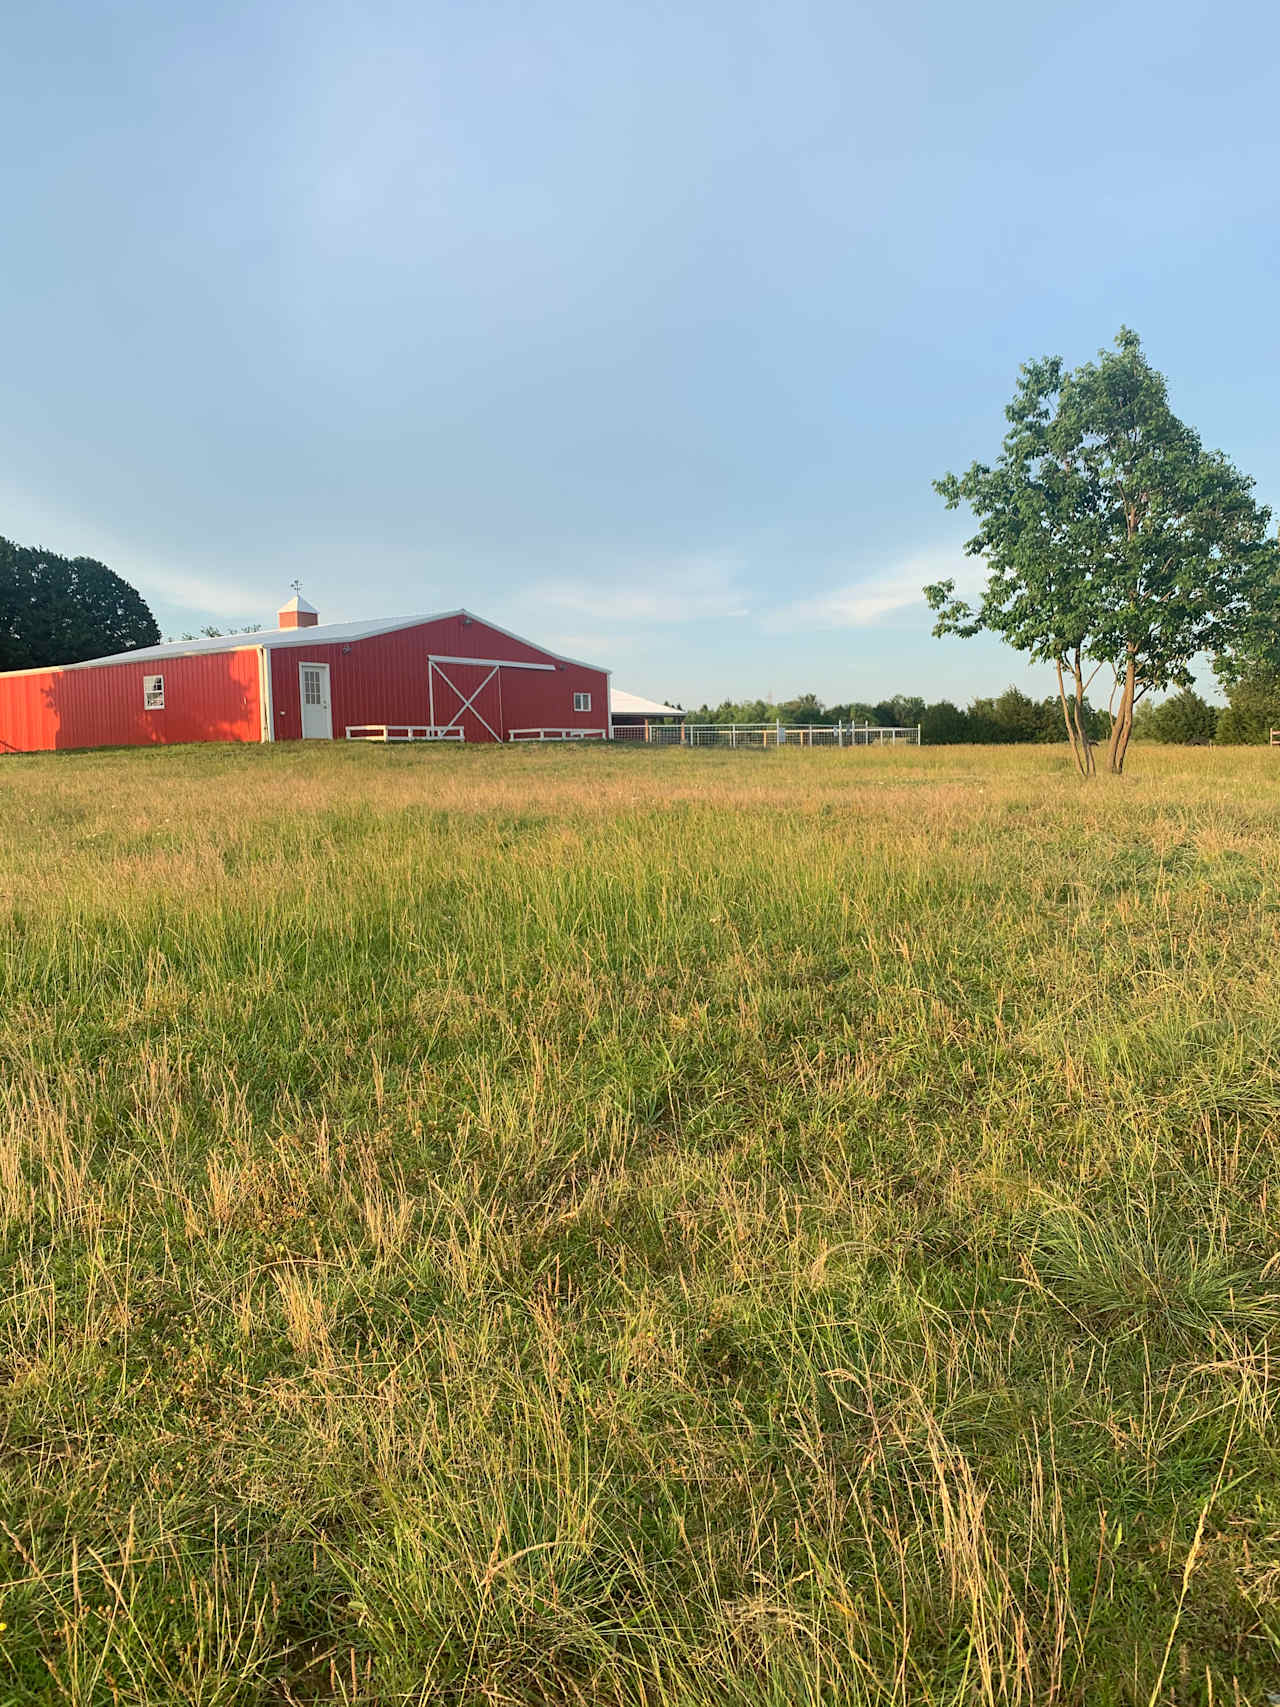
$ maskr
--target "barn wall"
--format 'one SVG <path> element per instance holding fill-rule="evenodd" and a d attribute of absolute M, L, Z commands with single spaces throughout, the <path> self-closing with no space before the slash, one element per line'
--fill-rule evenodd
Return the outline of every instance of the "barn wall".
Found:
<path fill-rule="evenodd" d="M 565 670 L 548 676 L 538 672 L 503 672 L 503 705 L 506 730 L 537 727 L 594 729 L 607 730 L 609 726 L 607 703 L 607 674 L 568 664 Z M 591 712 L 574 713 L 574 695 L 578 690 L 591 694 Z"/>
<path fill-rule="evenodd" d="M 254 649 L 85 668 L 28 672 L 0 677 L 0 752 L 212 741 L 259 741 L 261 733 L 258 651 Z M 164 710 L 144 711 L 142 677 L 155 674 L 164 675 L 166 704 Z"/>
<path fill-rule="evenodd" d="M 513 728 L 608 728 L 607 673 L 562 661 L 534 645 L 510 638 L 481 621 L 450 617 L 358 641 L 271 648 L 270 653 L 275 739 L 301 737 L 298 665 L 305 661 L 328 663 L 335 738 L 342 739 L 348 726 L 429 721 L 428 655 L 555 664 L 553 671 L 508 670 L 481 691 L 474 710 L 462 718 L 467 741 L 490 741 L 487 723 L 504 739 Z M 257 645 L 220 653 L 206 653 L 155 661 L 0 676 L 0 752 L 205 741 L 258 741 L 262 735 Z M 143 710 L 142 676 L 164 674 L 167 707 L 154 713 Z M 484 668 L 471 664 L 444 667 L 464 697 L 483 679 Z M 436 720 L 452 722 L 460 701 L 441 690 Z M 575 690 L 592 694 L 592 711 L 578 714 L 572 709 Z"/>
<path fill-rule="evenodd" d="M 429 722 L 428 655 L 559 664 L 553 653 L 510 638 L 477 619 L 467 625 L 457 616 L 352 642 L 272 648 L 271 657 L 275 739 L 301 738 L 299 667 L 304 662 L 329 664 L 334 738 L 343 739 L 347 727 L 365 724 L 425 723 Z M 607 728 L 607 674 L 568 663 L 551 671 L 506 671 L 485 690 L 475 706 L 504 739 L 509 729 L 522 727 Z M 458 687 L 467 695 L 485 673 L 472 665 L 446 667 Z M 477 718 L 465 717 L 464 726 L 467 741 L 492 739 Z M 592 712 L 575 714 L 572 709 L 574 691 L 592 693 Z M 446 696 L 444 705 L 437 705 L 438 720 L 450 720 L 459 702 Z"/>

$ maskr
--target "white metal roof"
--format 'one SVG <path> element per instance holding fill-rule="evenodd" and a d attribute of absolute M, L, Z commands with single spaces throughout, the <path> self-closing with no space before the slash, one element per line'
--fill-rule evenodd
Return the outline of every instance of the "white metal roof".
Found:
<path fill-rule="evenodd" d="M 120 663 L 160 662 L 168 659 L 199 654 L 214 654 L 248 648 L 305 647 L 366 638 L 458 613 L 446 612 L 428 616 L 349 623 L 315 625 L 304 628 L 275 629 L 173 642 L 124 652 L 61 667 L 70 671 Z"/>
<path fill-rule="evenodd" d="M 519 636 L 462 607 L 453 610 L 409 617 L 349 623 L 321 624 L 303 628 L 274 629 L 165 643 L 70 664 L 43 666 L 33 670 L 0 673 L 16 675 L 44 673 L 48 670 L 84 670 L 106 665 L 156 662 L 192 655 L 225 653 L 248 648 L 302 648 L 360 640 L 453 617 L 468 617 L 509 638 L 562 661 L 599 671 L 603 667 L 561 655 L 535 641 Z"/>
<path fill-rule="evenodd" d="M 311 615 L 318 615 L 316 608 L 298 594 L 282 607 L 278 614 L 282 615 L 288 612 Z"/>
<path fill-rule="evenodd" d="M 611 693 L 611 710 L 614 715 L 658 717 L 684 717 L 684 712 L 675 707 L 639 696 L 614 687 Z"/>

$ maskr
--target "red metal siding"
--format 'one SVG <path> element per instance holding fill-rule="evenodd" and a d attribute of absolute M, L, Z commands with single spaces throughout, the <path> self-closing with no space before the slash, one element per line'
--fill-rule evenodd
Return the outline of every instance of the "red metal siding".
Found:
<path fill-rule="evenodd" d="M 570 664 L 553 675 L 537 672 L 511 671 L 503 673 L 503 706 L 507 733 L 514 729 L 543 728 L 562 729 L 607 730 L 609 726 L 607 707 L 607 674 Z M 574 697 L 579 691 L 591 695 L 591 711 L 574 712 Z"/>
<path fill-rule="evenodd" d="M 295 739 L 301 736 L 299 666 L 304 662 L 329 664 L 334 737 L 344 739 L 347 727 L 370 724 L 427 724 L 430 719 L 428 656 L 554 664 L 553 670 L 505 670 L 477 697 L 474 707 L 504 740 L 512 729 L 535 727 L 607 729 L 607 673 L 559 660 L 544 649 L 510 638 L 478 620 L 451 617 L 348 643 L 276 647 L 271 652 L 275 739 Z M 487 672 L 473 663 L 442 668 L 467 698 Z M 442 700 L 440 676 L 436 674 L 436 721 L 448 724 L 461 701 L 446 691 Z M 477 716 L 467 713 L 462 719 L 467 742 L 493 739 Z M 574 691 L 592 694 L 592 712 L 573 713 Z"/>
<path fill-rule="evenodd" d="M 491 741 L 504 738 L 503 704 L 504 679 L 516 674 L 538 674 L 533 671 L 504 671 L 482 663 L 443 663 L 432 667 L 432 682 L 427 701 L 437 726 L 448 727 L 461 726 L 466 741 Z"/>
<path fill-rule="evenodd" d="M 275 739 L 296 739 L 302 734 L 298 666 L 307 661 L 329 664 L 334 736 L 341 739 L 349 725 L 427 723 L 432 715 L 427 669 L 429 656 L 469 660 L 436 672 L 436 723 L 451 724 L 475 689 L 480 690 L 461 718 L 467 741 L 505 740 L 512 730 L 536 728 L 601 730 L 608 729 L 608 674 L 567 662 L 532 644 L 509 637 L 481 621 L 455 616 L 348 643 L 292 645 L 270 649 Z M 258 741 L 261 731 L 257 647 L 162 660 L 0 676 L 0 752 L 202 741 Z M 144 711 L 142 676 L 164 674 L 167 705 L 163 711 Z M 483 660 L 552 665 L 545 670 L 506 669 L 481 688 L 489 667 Z M 574 692 L 591 694 L 590 712 L 573 711 Z"/>
<path fill-rule="evenodd" d="M 153 662 L 125 663 L 82 669 L 50 670 L 0 676 L 0 752 L 212 741 L 258 741 L 261 735 L 258 650 L 246 649 L 232 652 L 194 655 Z M 165 709 L 156 711 L 144 710 L 142 677 L 163 674 L 165 685 Z"/>

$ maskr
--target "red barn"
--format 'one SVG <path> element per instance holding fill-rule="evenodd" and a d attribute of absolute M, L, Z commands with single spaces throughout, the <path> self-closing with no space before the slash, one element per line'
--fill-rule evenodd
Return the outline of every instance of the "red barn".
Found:
<path fill-rule="evenodd" d="M 315 609 L 297 598 L 281 611 L 275 631 L 171 643 L 67 666 L 0 673 L 0 752 L 210 741 L 257 742 L 306 738 L 435 739 L 482 741 L 610 738 L 610 672 L 555 654 L 463 610 L 427 617 L 320 626 Z"/>

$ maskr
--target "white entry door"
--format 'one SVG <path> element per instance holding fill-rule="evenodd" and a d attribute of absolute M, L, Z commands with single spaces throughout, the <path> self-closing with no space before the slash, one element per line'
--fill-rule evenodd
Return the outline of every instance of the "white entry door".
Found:
<path fill-rule="evenodd" d="M 330 676 L 328 664 L 303 663 L 299 665 L 302 732 L 303 738 L 317 738 L 332 739 L 333 732 L 330 693 Z"/>

